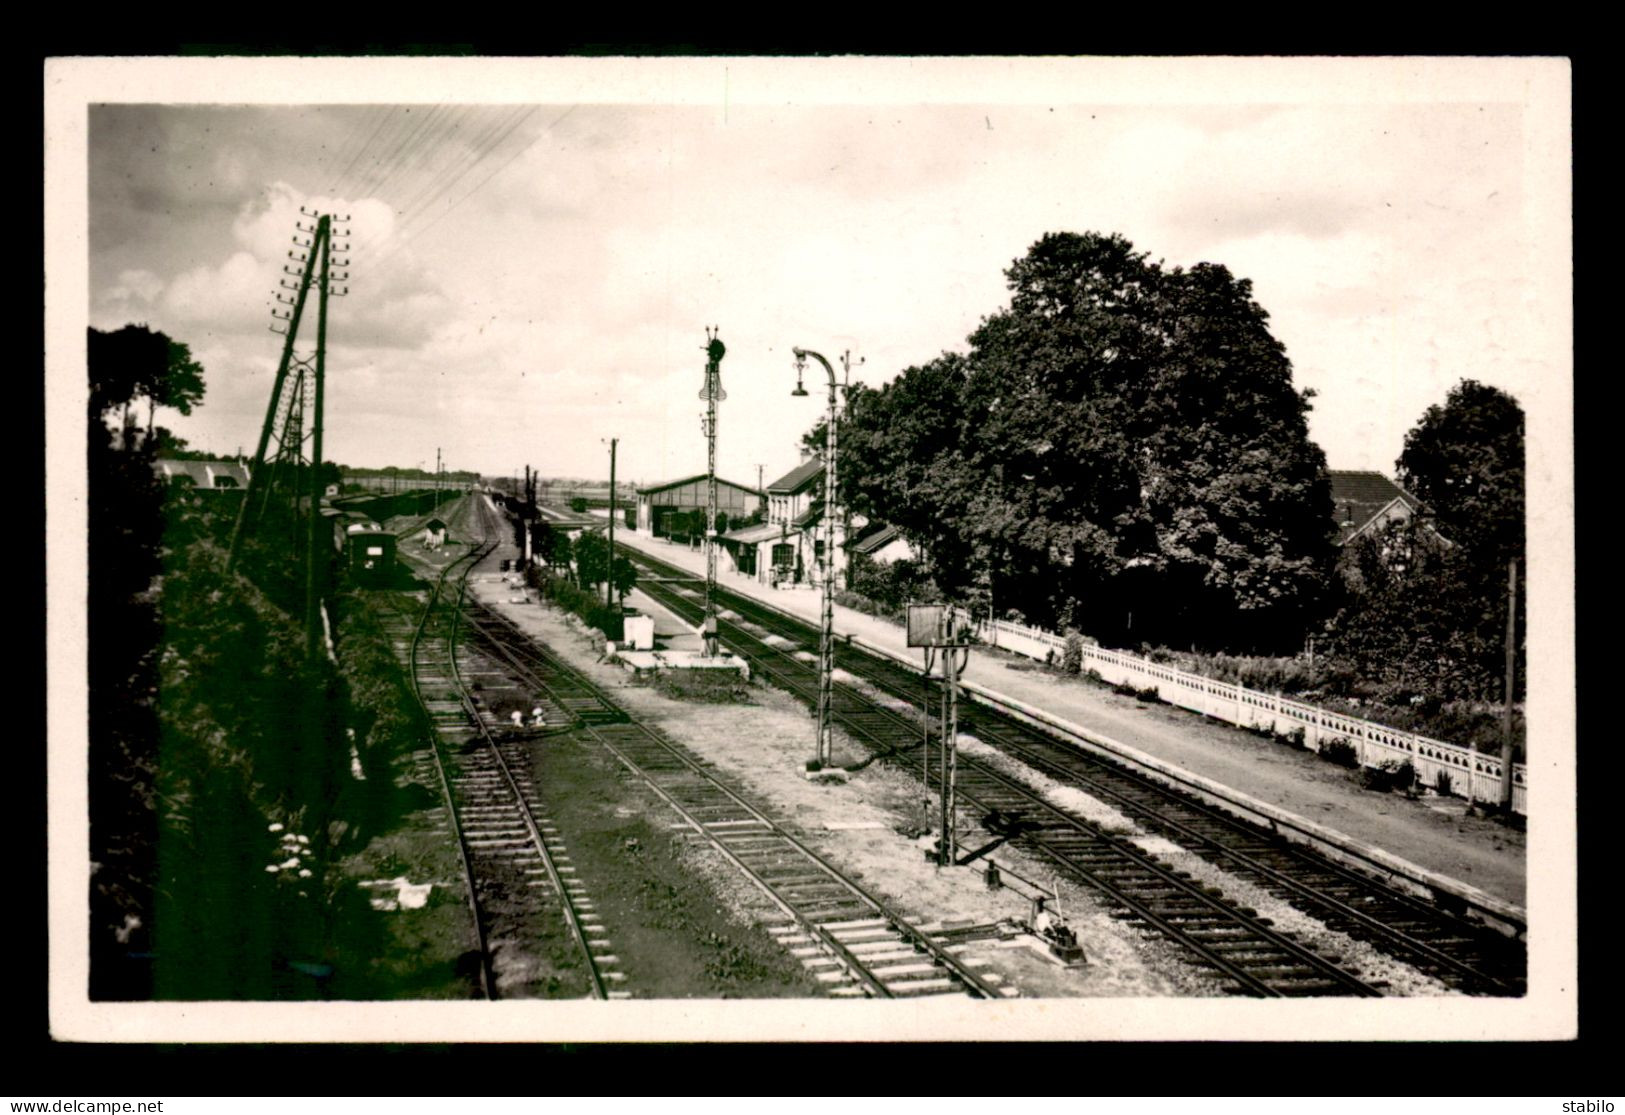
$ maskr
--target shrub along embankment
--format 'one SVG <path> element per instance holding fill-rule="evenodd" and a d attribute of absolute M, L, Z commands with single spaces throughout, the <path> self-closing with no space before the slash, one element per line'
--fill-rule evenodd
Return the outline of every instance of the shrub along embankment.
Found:
<path fill-rule="evenodd" d="M 606 607 L 598 593 L 582 589 L 567 578 L 532 565 L 526 572 L 526 582 L 546 599 L 581 618 L 588 626 L 602 632 L 607 639 L 618 640 L 624 634 L 620 609 Z"/>
<path fill-rule="evenodd" d="M 342 594 L 331 602 L 337 659 L 307 657 L 303 621 L 280 608 L 246 576 L 224 573 L 224 554 L 212 539 L 203 538 L 167 553 L 161 600 L 159 776 L 159 893 L 155 906 L 154 995 L 171 999 L 251 999 L 388 997 L 388 988 L 370 986 L 368 974 L 386 936 L 381 916 L 337 863 L 423 804 L 424 789 L 402 784 L 397 775 L 426 737 L 426 724 L 387 636 L 362 595 Z"/>

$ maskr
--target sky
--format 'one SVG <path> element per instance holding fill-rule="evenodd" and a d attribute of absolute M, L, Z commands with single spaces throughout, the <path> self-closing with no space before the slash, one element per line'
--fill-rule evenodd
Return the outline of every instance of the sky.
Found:
<path fill-rule="evenodd" d="M 717 471 L 745 484 L 795 466 L 799 437 L 823 415 L 826 379 L 816 362 L 806 367 L 811 398 L 794 398 L 793 346 L 853 360 L 852 379 L 876 385 L 945 351 L 965 351 L 967 333 L 1009 301 L 1003 271 L 1048 231 L 1118 233 L 1169 267 L 1216 261 L 1249 281 L 1313 402 L 1309 429 L 1333 468 L 1392 470 L 1407 431 L 1463 377 L 1505 388 L 1532 411 L 1532 439 L 1562 428 L 1570 390 L 1567 137 L 1567 66 L 1540 60 L 569 60 L 335 67 L 193 59 L 83 73 L 87 323 L 105 330 L 142 322 L 188 344 L 205 369 L 208 396 L 194 415 L 159 418 L 198 447 L 253 453 L 282 347 L 270 311 L 304 208 L 350 217 L 349 294 L 329 306 L 325 455 L 352 466 L 446 464 L 506 476 L 529 464 L 547 475 L 608 476 L 608 438 L 619 438 L 618 477 L 647 483 L 705 471 L 700 399 L 708 325 L 725 341 Z M 312 314 L 295 351 L 314 348 Z"/>

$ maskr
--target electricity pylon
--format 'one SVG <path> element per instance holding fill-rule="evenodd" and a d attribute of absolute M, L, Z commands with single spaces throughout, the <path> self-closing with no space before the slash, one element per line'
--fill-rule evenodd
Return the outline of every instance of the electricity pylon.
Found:
<path fill-rule="evenodd" d="M 272 308 L 272 316 L 287 328 L 270 327 L 285 339 L 246 491 L 232 533 L 227 556 L 227 570 L 234 568 L 245 534 L 254 532 L 271 503 L 286 501 L 296 527 L 287 558 L 298 561 L 298 527 L 303 517 L 307 648 L 314 655 L 321 645 L 320 570 L 325 563 L 325 539 L 320 511 L 326 336 L 329 298 L 348 294 L 348 288 L 333 285 L 348 280 L 347 259 L 334 259 L 334 253 L 348 251 L 334 239 L 348 237 L 348 230 L 334 227 L 350 219 L 301 209 L 301 215 L 315 223 L 298 222 L 293 244 L 280 286 L 292 295 L 276 292 L 276 300 L 288 309 Z M 318 292 L 315 352 L 301 358 L 294 351 L 312 287 Z M 264 467 L 273 438 L 277 444 L 269 471 Z"/>

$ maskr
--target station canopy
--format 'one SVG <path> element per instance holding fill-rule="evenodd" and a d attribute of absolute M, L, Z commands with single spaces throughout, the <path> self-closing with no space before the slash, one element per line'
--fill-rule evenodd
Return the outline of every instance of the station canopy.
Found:
<path fill-rule="evenodd" d="M 780 526 L 775 524 L 762 524 L 727 532 L 721 535 L 724 540 L 745 544 L 753 544 L 777 538 L 783 533 Z"/>

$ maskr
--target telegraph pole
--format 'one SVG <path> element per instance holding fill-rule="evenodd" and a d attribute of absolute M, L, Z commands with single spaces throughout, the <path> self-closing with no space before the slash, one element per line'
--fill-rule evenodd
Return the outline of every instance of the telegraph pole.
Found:
<path fill-rule="evenodd" d="M 440 501 L 441 467 L 441 452 L 440 447 L 437 447 L 437 452 L 435 476 L 435 500 L 434 504 L 435 512 L 437 515 Z"/>
<path fill-rule="evenodd" d="M 295 343 L 317 262 L 317 252 L 302 256 L 290 250 L 288 258 L 304 263 L 302 274 L 285 263 L 282 268 L 287 275 L 300 275 L 297 284 L 290 284 L 286 278 L 279 282 L 284 288 L 297 291 L 293 300 L 277 293 L 277 301 L 291 306 L 291 310 L 285 313 L 272 309 L 273 317 L 288 323 L 286 330 L 271 326 L 271 331 L 283 334 L 285 339 L 246 491 L 230 538 L 225 571 L 230 572 L 235 565 L 245 523 L 255 496 L 269 484 L 263 468 L 266 453 L 272 434 L 278 429 L 278 415 L 283 403 Z M 302 242 L 295 236 L 294 243 L 309 248 L 312 242 Z M 296 383 L 295 390 L 302 390 L 302 383 Z"/>
<path fill-rule="evenodd" d="M 318 572 L 325 549 L 321 544 L 321 526 L 324 521 L 320 513 L 320 503 L 324 490 L 321 474 L 323 435 L 323 415 L 326 337 L 330 262 L 330 217 L 324 214 L 319 220 L 315 237 L 321 258 L 312 425 L 306 592 L 307 654 L 313 658 L 319 653 L 322 640 L 322 625 L 320 613 L 320 580 Z"/>
<path fill-rule="evenodd" d="M 619 438 L 610 438 L 611 467 L 610 472 L 610 510 L 608 530 L 608 575 L 606 579 L 606 607 L 614 608 L 614 539 L 616 508 L 616 492 L 615 488 L 616 472 L 616 450 Z"/>

